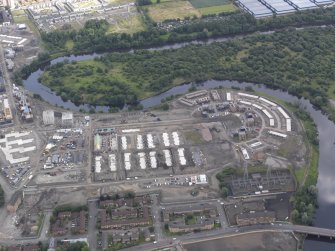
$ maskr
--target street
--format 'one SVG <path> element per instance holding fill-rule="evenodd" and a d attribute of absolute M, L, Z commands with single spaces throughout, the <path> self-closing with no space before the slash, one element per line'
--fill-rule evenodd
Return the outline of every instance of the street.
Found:
<path fill-rule="evenodd" d="M 88 203 L 89 218 L 88 219 L 88 240 L 91 250 L 97 250 L 97 233 L 96 226 L 98 213 L 98 209 L 97 206 L 98 200 L 89 200 Z"/>

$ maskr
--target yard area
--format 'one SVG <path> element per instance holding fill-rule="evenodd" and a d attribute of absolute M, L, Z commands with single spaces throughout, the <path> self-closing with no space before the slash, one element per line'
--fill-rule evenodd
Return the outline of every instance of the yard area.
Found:
<path fill-rule="evenodd" d="M 196 8 L 203 8 L 207 7 L 216 6 L 225 5 L 231 3 L 229 0 L 189 0 L 192 5 Z"/>
<path fill-rule="evenodd" d="M 154 4 L 147 7 L 149 15 L 155 22 L 161 22 L 168 19 L 183 19 L 186 17 L 191 17 L 195 16 L 200 17 L 201 15 L 199 11 L 195 8 L 194 8 L 190 2 L 186 1 L 174 0 L 175 1 L 170 1 L 162 2 L 158 4 Z"/>
<path fill-rule="evenodd" d="M 35 34 L 39 36 L 39 32 L 37 28 L 34 23 L 30 20 L 25 12 L 17 11 L 19 12 L 14 12 L 15 14 L 16 15 L 12 14 L 14 22 L 14 23 L 19 24 L 23 23 L 27 25 L 31 31 L 35 33 Z"/>
<path fill-rule="evenodd" d="M 233 12 L 237 10 L 236 6 L 230 1 L 228 0 L 190 0 L 190 2 L 194 7 L 198 9 L 199 12 L 203 15 L 216 14 L 224 12 Z"/>
<path fill-rule="evenodd" d="M 237 8 L 234 4 L 230 3 L 228 4 L 216 6 L 213 6 L 201 8 L 198 9 L 202 15 L 217 14 L 225 12 L 233 12 L 237 10 Z"/>

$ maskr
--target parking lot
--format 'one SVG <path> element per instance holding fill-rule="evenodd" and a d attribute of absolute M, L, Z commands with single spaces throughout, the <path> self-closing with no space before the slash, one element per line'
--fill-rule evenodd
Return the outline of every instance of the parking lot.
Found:
<path fill-rule="evenodd" d="M 21 179 L 29 178 L 31 174 L 31 166 L 30 162 L 24 162 L 20 163 L 2 167 L 2 174 L 8 181 L 10 185 L 15 187 L 16 186 L 23 180 Z"/>
<path fill-rule="evenodd" d="M 68 169 L 74 168 L 87 163 L 87 149 L 85 149 L 87 140 L 86 136 L 80 128 L 74 129 L 60 129 L 55 131 L 51 133 L 47 133 L 48 138 L 48 142 L 45 148 L 42 158 L 43 165 L 43 169 L 61 168 Z"/>

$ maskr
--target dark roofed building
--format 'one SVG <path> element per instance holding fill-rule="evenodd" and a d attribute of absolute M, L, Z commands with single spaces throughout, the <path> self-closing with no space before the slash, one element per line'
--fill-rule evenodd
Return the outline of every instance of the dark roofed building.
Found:
<path fill-rule="evenodd" d="M 21 245 L 18 245 L 14 246 L 10 246 L 8 249 L 8 251 L 21 251 Z"/>
<path fill-rule="evenodd" d="M 7 208 L 8 212 L 12 213 L 16 213 L 17 210 L 20 205 L 21 205 L 22 201 L 22 192 L 20 191 L 18 191 L 14 193 L 7 205 Z"/>
<path fill-rule="evenodd" d="M 23 247 L 23 251 L 39 251 L 39 246 L 36 244 L 28 244 L 24 246 Z"/>

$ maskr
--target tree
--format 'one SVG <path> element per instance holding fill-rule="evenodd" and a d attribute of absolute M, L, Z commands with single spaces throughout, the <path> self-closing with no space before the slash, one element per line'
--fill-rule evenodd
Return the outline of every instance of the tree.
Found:
<path fill-rule="evenodd" d="M 135 193 L 131 191 L 130 191 L 126 193 L 124 197 L 130 199 L 131 199 L 135 197 Z"/>
<path fill-rule="evenodd" d="M 299 222 L 299 219 L 300 215 L 297 209 L 294 209 L 291 213 L 291 218 L 293 222 Z"/>
<path fill-rule="evenodd" d="M 223 186 L 221 189 L 221 194 L 223 198 L 226 198 L 229 194 L 229 189 L 227 187 Z"/>
<path fill-rule="evenodd" d="M 301 220 L 302 224 L 309 225 L 311 224 L 311 218 L 312 217 L 308 216 L 307 212 L 304 212 L 301 217 Z"/>
<path fill-rule="evenodd" d="M 5 195 L 4 191 L 1 186 L 0 184 L 0 207 L 2 207 L 4 205 L 5 201 Z"/>
<path fill-rule="evenodd" d="M 151 0 L 137 0 L 137 4 L 140 6 L 151 5 L 152 4 Z"/>

